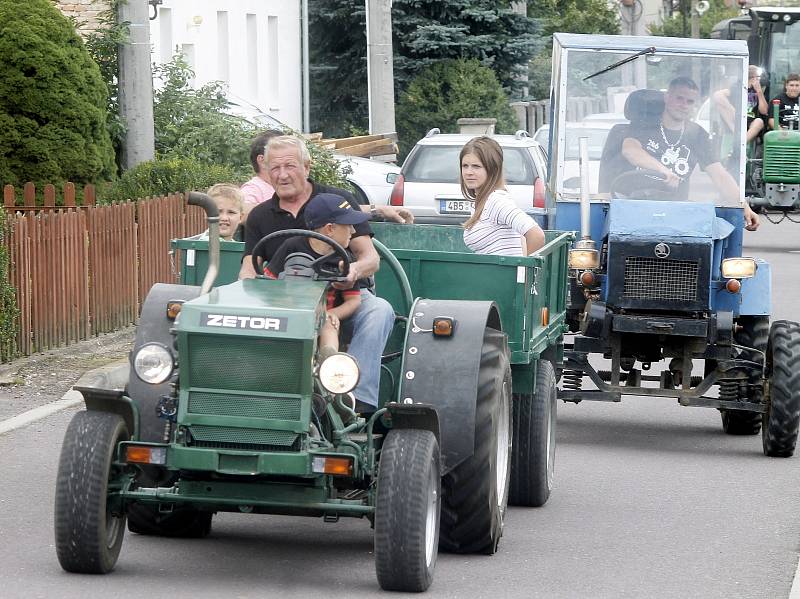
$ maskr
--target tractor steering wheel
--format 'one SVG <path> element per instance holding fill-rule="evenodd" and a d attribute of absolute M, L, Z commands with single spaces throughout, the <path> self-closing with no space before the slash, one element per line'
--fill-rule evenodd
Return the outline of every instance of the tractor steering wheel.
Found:
<path fill-rule="evenodd" d="M 612 198 L 624 198 L 650 200 L 674 200 L 676 189 L 668 186 L 663 174 L 656 171 L 644 169 L 625 171 L 617 176 L 610 185 L 610 193 Z"/>
<path fill-rule="evenodd" d="M 334 240 L 317 232 L 303 229 L 288 229 L 270 233 L 258 241 L 252 251 L 251 259 L 255 273 L 259 272 L 258 258 L 259 250 L 269 241 L 280 238 L 303 237 L 317 239 L 326 243 L 333 248 L 333 252 L 312 260 L 307 266 L 313 270 L 315 280 L 319 280 L 335 282 L 346 282 L 351 261 L 350 257 L 344 248 Z M 339 257 L 343 265 L 342 271 L 327 268 L 325 264 L 332 255 Z"/>

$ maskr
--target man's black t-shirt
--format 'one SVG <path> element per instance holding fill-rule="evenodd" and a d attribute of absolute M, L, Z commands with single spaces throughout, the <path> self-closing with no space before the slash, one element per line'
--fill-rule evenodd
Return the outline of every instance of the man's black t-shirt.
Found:
<path fill-rule="evenodd" d="M 256 206 L 248 215 L 245 227 L 245 246 L 244 255 L 251 255 L 258 241 L 268 234 L 278 231 L 289 229 L 307 229 L 304 212 L 307 203 L 302 206 L 296 216 L 281 208 L 277 193 L 272 198 Z M 313 187 L 309 200 L 320 193 L 332 193 L 342 196 L 349 201 L 354 210 L 361 210 L 360 206 L 351 193 L 342 189 L 317 184 L 310 180 Z M 269 262 L 286 238 L 278 238 L 267 243 L 258 254 L 265 262 Z M 360 224 L 354 225 L 355 231 L 353 238 L 365 235 L 372 236 L 372 230 L 367 221 Z"/>
<path fill-rule="evenodd" d="M 792 127 L 798 129 L 798 124 L 797 116 L 800 112 L 800 97 L 796 98 L 789 98 L 785 92 L 772 100 L 780 100 L 779 111 L 779 115 L 780 127 L 785 128 Z M 772 118 L 773 114 L 772 110 L 772 101 L 770 107 L 769 117 Z"/>
<path fill-rule="evenodd" d="M 639 141 L 643 149 L 678 176 L 681 181 L 677 190 L 677 195 L 682 199 L 687 199 L 689 192 L 689 177 L 698 163 L 704 170 L 708 165 L 718 161 L 712 158 L 708 133 L 700 126 L 693 122 L 686 122 L 683 129 L 669 129 L 658 124 L 640 128 L 630 128 L 629 136 Z"/>

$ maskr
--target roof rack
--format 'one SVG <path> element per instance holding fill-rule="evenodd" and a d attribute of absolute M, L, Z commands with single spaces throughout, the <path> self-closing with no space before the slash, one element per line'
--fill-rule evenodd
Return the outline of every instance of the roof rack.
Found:
<path fill-rule="evenodd" d="M 525 130 L 520 129 L 515 132 L 514 136 L 517 140 L 530 137 L 529 133 Z"/>
<path fill-rule="evenodd" d="M 432 128 L 426 133 L 425 137 L 427 138 L 436 135 L 440 134 L 440 129 L 438 128 Z"/>

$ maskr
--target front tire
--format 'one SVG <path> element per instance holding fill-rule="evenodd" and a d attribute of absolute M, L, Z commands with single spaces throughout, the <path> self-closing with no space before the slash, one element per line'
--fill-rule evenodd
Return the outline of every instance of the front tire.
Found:
<path fill-rule="evenodd" d="M 773 457 L 790 457 L 794 454 L 800 425 L 800 324 L 788 321 L 775 321 L 770 331 L 767 355 L 767 392 L 765 396 L 768 411 L 763 414 L 762 431 L 762 444 L 765 455 Z"/>
<path fill-rule="evenodd" d="M 555 371 L 551 362 L 541 358 L 537 364 L 536 387 L 533 395 L 521 394 L 514 395 L 513 408 L 513 428 L 514 445 L 511 464 L 511 483 L 509 503 L 513 505 L 539 507 L 546 503 L 551 493 L 554 475 L 556 436 L 557 394 Z"/>
<path fill-rule="evenodd" d="M 440 547 L 447 551 L 462 553 L 480 552 L 491 555 L 496 551 L 502 532 L 509 490 L 512 445 L 511 422 L 511 373 L 506 334 L 488 327 L 484 336 L 478 381 L 473 454 L 442 478 L 443 491 L 440 542 Z"/>
<path fill-rule="evenodd" d="M 55 542 L 58 559 L 63 569 L 69 572 L 106 574 L 115 566 L 123 542 L 125 527 L 125 513 L 109 503 L 109 494 L 118 483 L 123 472 L 114 463 L 118 443 L 130 438 L 125 423 L 120 416 L 104 412 L 85 411 L 76 413 L 67 428 L 61 452 L 55 492 Z"/>
<path fill-rule="evenodd" d="M 378 480 L 378 491 L 375 512 L 375 533 L 374 538 L 376 573 L 381 588 L 385 590 L 419 592 L 426 590 L 432 582 L 436 560 L 440 517 L 440 457 L 438 443 L 433 433 L 427 430 L 405 429 L 390 430 L 381 451 Z"/>

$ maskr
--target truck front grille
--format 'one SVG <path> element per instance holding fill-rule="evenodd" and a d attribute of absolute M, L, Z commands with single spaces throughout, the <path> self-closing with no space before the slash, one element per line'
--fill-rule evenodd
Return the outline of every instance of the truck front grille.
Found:
<path fill-rule="evenodd" d="M 267 419 L 300 420 L 301 416 L 301 399 L 297 397 L 263 397 L 244 395 L 190 391 L 187 411 L 192 414 L 263 418 Z"/>
<path fill-rule="evenodd" d="M 189 445 L 200 448 L 223 449 L 233 449 L 255 451 L 298 451 L 300 447 L 300 436 L 296 433 L 289 431 L 269 430 L 233 427 L 223 427 L 203 425 L 191 425 L 190 430 L 192 441 Z"/>
<path fill-rule="evenodd" d="M 782 146 L 769 144 L 765 147 L 763 161 L 763 177 L 766 182 L 780 183 L 778 182 L 795 183 L 800 175 L 800 147 L 794 146 Z"/>
<path fill-rule="evenodd" d="M 624 297 L 628 299 L 645 300 L 661 300 L 695 302 L 698 297 L 698 263 L 694 261 L 686 261 L 634 256 L 625 257 Z"/>

